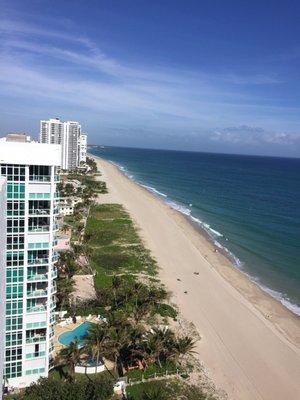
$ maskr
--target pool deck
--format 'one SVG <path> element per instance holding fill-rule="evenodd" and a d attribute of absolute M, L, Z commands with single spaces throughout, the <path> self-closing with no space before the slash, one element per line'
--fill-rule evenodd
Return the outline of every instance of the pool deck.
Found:
<path fill-rule="evenodd" d="M 68 324 L 64 326 L 63 327 L 58 324 L 60 323 L 55 324 L 54 329 L 54 355 L 56 356 L 59 351 L 64 347 L 66 347 L 64 345 L 60 343 L 58 339 L 61 334 L 73 330 L 85 322 L 98 323 L 100 322 L 94 317 L 90 318 L 92 319 L 87 319 L 86 317 L 82 317 L 80 321 L 76 322 L 76 324 L 72 323 Z"/>
<path fill-rule="evenodd" d="M 62 327 L 58 324 L 55 324 L 54 329 L 55 336 L 54 337 L 54 357 L 56 357 L 60 350 L 65 346 L 60 343 L 58 339 L 61 334 L 66 332 L 71 331 L 78 327 L 85 322 L 95 323 L 99 323 L 99 320 L 98 320 L 94 317 L 87 319 L 86 317 L 82 317 L 80 321 L 75 324 L 73 323 L 68 324 Z M 103 360 L 105 360 L 105 364 L 107 369 L 112 370 L 114 369 L 114 364 L 113 362 L 106 359 Z"/>

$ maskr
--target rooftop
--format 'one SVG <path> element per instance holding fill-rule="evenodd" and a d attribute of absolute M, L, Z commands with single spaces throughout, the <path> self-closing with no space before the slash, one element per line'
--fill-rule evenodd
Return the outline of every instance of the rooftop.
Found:
<path fill-rule="evenodd" d="M 51 144 L 43 144 L 31 141 L 23 138 L 26 135 L 18 134 L 10 134 L 5 137 L 0 139 L 0 163 L 32 165 L 38 165 L 61 166 L 61 145 Z"/>

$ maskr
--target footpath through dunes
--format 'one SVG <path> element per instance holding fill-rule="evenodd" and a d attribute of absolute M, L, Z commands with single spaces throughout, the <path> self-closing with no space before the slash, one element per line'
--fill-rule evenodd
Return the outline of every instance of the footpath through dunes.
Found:
<path fill-rule="evenodd" d="M 226 391 L 230 399 L 252 400 L 257 399 L 280 400 L 284 399 L 295 400 L 300 398 L 300 357 L 299 348 L 276 329 L 273 323 L 262 315 L 246 298 L 218 273 L 216 269 L 208 261 L 213 254 L 213 250 L 183 217 L 145 190 L 128 179 L 113 165 L 97 158 L 98 166 L 102 173 L 101 179 L 106 181 L 110 193 L 100 197 L 99 201 L 105 203 L 121 203 L 134 219 L 147 246 L 152 252 L 160 268 L 160 277 L 173 294 L 173 299 L 178 305 L 183 316 L 194 323 L 202 338 L 198 345 L 199 358 L 218 387 Z M 290 316 L 289 311 L 283 311 L 282 318 L 286 318 L 287 324 Z M 253 289 L 253 299 L 258 296 L 259 290 Z M 293 320 L 294 333 L 298 322 Z M 262 294 L 261 302 L 269 300 Z"/>

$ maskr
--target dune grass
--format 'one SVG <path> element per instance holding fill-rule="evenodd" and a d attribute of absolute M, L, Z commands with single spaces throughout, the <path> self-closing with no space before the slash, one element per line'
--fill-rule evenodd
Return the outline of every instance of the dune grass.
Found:
<path fill-rule="evenodd" d="M 95 282 L 96 288 L 109 287 L 113 274 L 135 274 L 142 273 L 153 276 L 156 272 L 156 262 L 151 256 L 149 251 L 145 248 L 131 219 L 128 214 L 120 204 L 102 204 L 91 206 L 90 213 L 87 222 L 85 232 L 85 246 L 87 247 L 92 268 L 96 271 Z"/>

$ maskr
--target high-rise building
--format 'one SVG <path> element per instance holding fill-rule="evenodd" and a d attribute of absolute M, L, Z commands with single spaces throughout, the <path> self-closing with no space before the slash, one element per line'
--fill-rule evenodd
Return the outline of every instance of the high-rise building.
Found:
<path fill-rule="evenodd" d="M 79 163 L 84 162 L 84 163 L 86 162 L 87 152 L 87 135 L 83 133 L 82 133 L 80 137 L 79 148 Z"/>
<path fill-rule="evenodd" d="M 59 144 L 62 146 L 61 159 L 61 168 L 67 170 L 72 170 L 78 168 L 81 161 L 86 161 L 86 149 L 87 135 L 81 133 L 81 125 L 75 121 L 69 121 L 63 122 L 57 118 L 55 119 L 44 120 L 40 121 L 40 134 L 39 139 L 40 143 Z"/>
<path fill-rule="evenodd" d="M 24 387 L 37 380 L 40 376 L 47 377 L 53 351 L 53 333 L 56 285 L 55 279 L 57 275 L 55 264 L 57 260 L 57 255 L 54 249 L 58 226 L 56 220 L 58 214 L 56 185 L 58 180 L 57 171 L 60 167 L 61 157 L 61 145 L 49 145 L 31 142 L 24 142 L 21 137 L 19 143 L 15 136 L 12 142 L 9 137 L 0 139 L 0 175 L 4 176 L 7 182 L 6 251 L 6 312 L 4 377 L 10 387 Z M 3 227 L 1 222 L 1 232 Z"/>
<path fill-rule="evenodd" d="M 1 276 L 0 283 L 0 381 L 2 386 L 3 378 L 4 363 L 5 341 L 5 287 L 6 263 L 6 179 L 0 176 L 0 272 Z M 0 400 L 2 399 L 2 391 L 0 388 Z"/>

